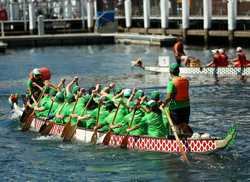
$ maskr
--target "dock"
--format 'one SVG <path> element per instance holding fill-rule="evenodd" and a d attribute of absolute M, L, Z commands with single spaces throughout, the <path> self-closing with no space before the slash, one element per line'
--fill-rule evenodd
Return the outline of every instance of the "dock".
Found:
<path fill-rule="evenodd" d="M 160 46 L 165 47 L 172 46 L 176 40 L 176 38 L 172 36 L 156 35 L 142 35 L 138 34 L 116 33 L 109 34 L 89 33 L 69 33 L 67 34 L 59 34 L 37 35 L 30 35 L 10 36 L 6 36 L 0 37 L 0 41 L 1 41 L 8 45 L 9 48 L 26 47 L 32 47 L 53 46 L 76 45 L 88 45 L 109 44 L 123 43 L 130 44 L 141 44 L 153 46 Z"/>
<path fill-rule="evenodd" d="M 3 53 L 5 52 L 8 45 L 8 44 L 1 41 L 0 42 L 0 52 Z"/>

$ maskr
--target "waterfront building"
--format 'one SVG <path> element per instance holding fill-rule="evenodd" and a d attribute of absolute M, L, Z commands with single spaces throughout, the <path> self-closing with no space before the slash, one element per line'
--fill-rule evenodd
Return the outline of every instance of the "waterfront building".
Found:
<path fill-rule="evenodd" d="M 141 32 L 136 30 L 137 33 L 150 33 L 157 34 L 161 33 L 165 34 L 182 35 L 184 39 L 188 36 L 204 36 L 206 42 L 209 36 L 227 36 L 231 42 L 236 37 L 250 37 L 250 0 L 0 0 L 1 6 L 5 8 L 8 18 L 7 22 L 24 21 L 24 30 L 26 30 L 27 24 L 34 24 L 29 28 L 36 29 L 35 21 L 39 15 L 43 15 L 45 22 L 56 21 L 67 21 L 68 26 L 64 25 L 55 27 L 71 28 L 74 23 L 74 29 L 82 30 L 87 27 L 88 31 L 93 31 L 95 26 L 100 24 L 96 23 L 102 14 L 100 11 L 108 11 L 113 10 L 115 15 L 115 21 L 118 25 L 118 31 L 130 31 L 134 28 L 140 28 L 145 29 Z M 219 30 L 223 32 L 212 32 L 209 30 Z M 155 31 L 151 29 L 161 29 Z M 49 25 L 44 28 L 52 26 Z"/>

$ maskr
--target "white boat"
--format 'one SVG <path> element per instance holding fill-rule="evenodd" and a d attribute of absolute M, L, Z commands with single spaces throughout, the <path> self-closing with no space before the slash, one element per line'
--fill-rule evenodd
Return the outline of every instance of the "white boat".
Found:
<path fill-rule="evenodd" d="M 216 67 L 218 68 L 212 67 L 180 67 L 180 74 L 193 74 L 216 75 L 250 75 L 250 67 L 241 67 L 243 68 L 237 67 Z M 158 65 L 156 66 L 145 66 L 145 70 L 154 72 L 163 73 L 168 73 L 170 72 L 169 61 L 169 57 L 167 56 L 159 56 L 158 61 Z"/>

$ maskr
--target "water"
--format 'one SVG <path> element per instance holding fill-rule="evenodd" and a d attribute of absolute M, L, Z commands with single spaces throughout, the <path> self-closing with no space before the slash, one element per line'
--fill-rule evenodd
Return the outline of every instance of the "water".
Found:
<path fill-rule="evenodd" d="M 201 77 L 191 77 L 190 95 L 191 99 L 191 125 L 195 131 L 208 132 L 214 136 L 224 136 L 227 129 L 235 123 L 237 124 L 238 132 L 235 144 L 231 147 L 220 152 L 208 155 L 188 154 L 190 165 L 184 163 L 178 154 L 166 154 L 150 152 L 142 152 L 113 149 L 103 146 L 94 146 L 89 144 L 75 143 L 63 143 L 60 139 L 52 137 L 42 137 L 36 133 L 29 132 L 23 133 L 19 130 L 17 121 L 11 120 L 9 115 L 10 111 L 7 98 L 10 93 L 24 93 L 28 71 L 35 67 L 49 66 L 53 73 L 53 82 L 58 82 L 60 78 L 64 77 L 68 80 L 77 75 L 80 81 L 80 85 L 87 88 L 97 83 L 105 84 L 113 81 L 124 87 L 137 87 L 144 88 L 146 92 L 159 88 L 163 96 L 168 75 L 150 73 L 130 67 L 130 61 L 140 55 L 147 66 L 157 64 L 157 55 L 169 55 L 171 60 L 174 61 L 171 49 L 125 45 L 109 45 L 104 46 L 60 47 L 53 47 L 33 49 L 26 49 L 8 50 L 6 54 L 0 55 L 0 164 L 0 181 L 133 181 L 250 181 L 250 165 L 249 142 L 250 128 L 249 124 L 250 118 L 249 94 L 250 88 L 249 82 L 244 84 L 233 78 L 223 78 L 218 86 L 213 84 L 213 78 Z M 209 62 L 210 52 L 199 47 L 187 47 L 187 53 L 198 57 L 205 62 Z M 229 53 L 233 55 L 233 49 Z"/>

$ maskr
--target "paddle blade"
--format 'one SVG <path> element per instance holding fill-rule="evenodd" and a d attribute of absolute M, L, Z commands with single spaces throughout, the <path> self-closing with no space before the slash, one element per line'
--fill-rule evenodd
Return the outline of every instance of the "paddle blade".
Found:
<path fill-rule="evenodd" d="M 123 139 L 120 147 L 123 149 L 126 149 L 127 148 L 128 140 L 128 135 L 126 135 Z"/>
<path fill-rule="evenodd" d="M 22 114 L 22 116 L 20 118 L 20 122 L 23 123 L 26 121 L 29 116 L 33 111 L 33 108 L 28 107 L 27 106 Z"/>
<path fill-rule="evenodd" d="M 67 132 L 71 127 L 71 123 L 69 122 L 67 123 L 66 123 L 62 132 L 61 137 L 64 137 L 65 136 L 65 132 L 66 134 Z"/>
<path fill-rule="evenodd" d="M 67 130 L 64 135 L 63 142 L 67 142 L 71 141 L 71 140 L 73 137 L 76 131 L 77 127 L 77 125 L 73 125 L 72 127 L 70 124 Z"/>
<path fill-rule="evenodd" d="M 41 132 L 40 131 L 41 135 L 46 136 L 49 134 L 54 125 L 54 123 L 53 122 L 49 122 L 48 126 L 47 124 L 46 126 Z"/>
<path fill-rule="evenodd" d="M 92 144 L 96 144 L 97 142 L 97 130 L 94 130 L 94 132 L 91 138 L 91 142 Z"/>
<path fill-rule="evenodd" d="M 44 132 L 43 131 L 47 126 L 46 122 L 40 127 L 39 132 L 40 133 Z"/>
<path fill-rule="evenodd" d="M 22 126 L 21 131 L 28 131 L 30 127 L 34 117 L 34 112 L 32 112 L 26 119 L 22 125 L 21 128 Z"/>
<path fill-rule="evenodd" d="M 111 129 L 110 131 L 108 131 L 103 140 L 103 144 L 106 145 L 108 145 L 110 141 L 112 133 Z"/>

